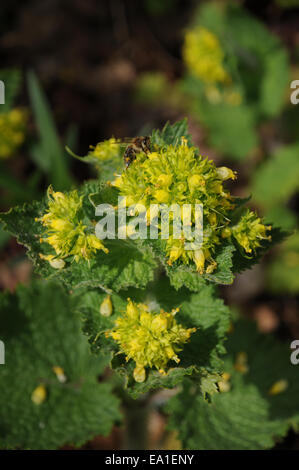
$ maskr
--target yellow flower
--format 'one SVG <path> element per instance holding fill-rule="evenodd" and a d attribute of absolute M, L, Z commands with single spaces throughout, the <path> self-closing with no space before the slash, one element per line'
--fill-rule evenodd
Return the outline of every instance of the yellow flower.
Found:
<path fill-rule="evenodd" d="M 221 379 L 218 383 L 219 391 L 223 393 L 226 392 L 230 391 L 231 387 L 230 382 L 229 383 L 231 376 L 229 373 L 225 372 L 222 375 L 222 381 Z"/>
<path fill-rule="evenodd" d="M 104 245 L 95 235 L 91 234 L 86 234 L 84 230 L 85 226 L 82 226 L 82 232 L 78 233 L 77 239 L 73 247 L 70 251 L 69 254 L 74 256 L 74 260 L 77 262 L 82 258 L 89 260 L 93 257 L 97 250 L 101 250 L 108 254 L 108 249 Z"/>
<path fill-rule="evenodd" d="M 204 253 L 202 249 L 198 249 L 200 250 L 195 250 L 193 255 L 197 270 L 198 271 L 199 271 L 201 275 L 204 271 L 205 258 Z"/>
<path fill-rule="evenodd" d="M 224 53 L 217 37 L 207 29 L 200 26 L 186 32 L 183 50 L 183 57 L 186 64 L 191 73 L 207 84 L 218 83 L 227 83 L 230 81 L 230 77 L 223 64 L 224 58 Z"/>
<path fill-rule="evenodd" d="M 126 361 L 133 360 L 136 365 L 133 373 L 134 379 L 138 382 L 143 382 L 146 377 L 145 367 L 155 368 L 161 373 L 165 374 L 165 369 L 169 361 L 172 360 L 178 363 L 179 361 L 177 354 L 181 349 L 181 345 L 189 341 L 190 335 L 197 329 L 193 328 L 186 329 L 177 323 L 174 317 L 177 310 L 170 313 L 160 310 L 160 312 L 150 312 L 146 304 L 137 304 L 128 299 L 128 302 L 125 314 L 117 318 L 114 328 L 106 332 L 107 337 L 112 337 L 118 344 L 121 350 L 126 356 Z"/>
<path fill-rule="evenodd" d="M 247 210 L 247 212 L 243 215 L 238 223 L 232 229 L 232 234 L 240 246 L 244 249 L 246 253 L 251 253 L 261 246 L 261 240 L 271 240 L 271 236 L 266 234 L 267 230 L 271 230 L 271 227 L 263 224 L 261 220 L 254 212 Z"/>
<path fill-rule="evenodd" d="M 203 176 L 198 174 L 194 174 L 188 178 L 188 185 L 191 192 L 195 191 L 199 186 L 204 186 L 205 184 L 205 180 Z"/>
<path fill-rule="evenodd" d="M 169 244 L 170 246 L 168 250 L 169 261 L 169 265 L 170 265 L 182 256 L 184 255 L 184 250 L 182 241 L 178 240 L 176 240 Z M 176 245 L 175 243 L 176 241 Z"/>
<path fill-rule="evenodd" d="M 157 182 L 157 184 L 162 187 L 169 187 L 171 185 L 172 181 L 172 175 L 170 174 L 162 174 L 158 177 Z"/>
<path fill-rule="evenodd" d="M 93 156 L 94 157 L 100 161 L 103 161 L 112 159 L 120 159 L 120 153 L 121 147 L 120 143 L 113 137 L 108 140 L 103 141 L 97 144 L 95 147 L 91 146 L 91 151 L 89 152 L 89 156 Z"/>
<path fill-rule="evenodd" d="M 229 168 L 225 167 L 218 167 L 217 169 L 217 173 L 222 180 L 224 181 L 228 179 L 232 179 L 235 180 L 236 178 L 236 172 L 235 172 Z"/>
<path fill-rule="evenodd" d="M 13 155 L 24 141 L 26 132 L 28 117 L 28 111 L 21 109 L 15 108 L 10 111 L 5 113 L 0 114 L 0 159 L 8 158 Z"/>
<path fill-rule="evenodd" d="M 188 204 L 192 205 L 191 228 L 194 232 L 195 224 L 195 204 L 202 204 L 204 209 L 204 228 L 207 223 L 213 226 L 213 232 L 208 227 L 204 232 L 202 251 L 185 251 L 185 239 L 181 238 L 174 238 L 172 222 L 170 225 L 169 238 L 164 241 L 165 251 L 170 265 L 177 261 L 187 264 L 194 263 L 198 272 L 202 273 L 206 271 L 210 274 L 217 266 L 212 256 L 215 249 L 222 241 L 221 230 L 229 224 L 229 212 L 234 208 L 233 199 L 229 192 L 223 188 L 223 180 L 236 178 L 235 172 L 225 167 L 217 168 L 213 162 L 199 155 L 196 148 L 187 146 L 187 140 L 183 137 L 178 145 L 167 145 L 147 154 L 140 153 L 127 170 L 112 183 L 126 199 L 118 207 L 143 204 L 147 212 L 147 224 L 151 225 L 156 215 L 158 220 L 157 227 L 161 235 L 161 215 L 157 206 L 164 204 L 177 204 L 183 211 L 183 205 Z M 173 215 L 170 211 L 170 223 L 173 219 Z"/>
<path fill-rule="evenodd" d="M 57 378 L 60 383 L 65 383 L 67 379 L 66 375 L 65 374 L 63 369 L 59 366 L 53 366 L 52 369 L 55 374 Z"/>
<path fill-rule="evenodd" d="M 121 187 L 122 183 L 122 177 L 120 177 L 122 176 L 118 177 L 114 180 L 113 185 L 114 186 L 118 188 L 119 187 Z"/>
<path fill-rule="evenodd" d="M 270 395 L 276 395 L 282 393 L 287 390 L 288 386 L 289 385 L 287 380 L 283 379 L 281 379 L 273 384 L 269 390 L 268 393 Z"/>
<path fill-rule="evenodd" d="M 153 195 L 157 202 L 160 203 L 165 203 L 169 202 L 169 196 L 170 196 L 168 191 L 164 190 L 156 190 Z"/>
<path fill-rule="evenodd" d="M 224 228 L 221 232 L 221 234 L 222 238 L 228 238 L 230 237 L 232 232 L 230 228 L 228 227 Z"/>
<path fill-rule="evenodd" d="M 41 252 L 39 255 L 41 259 L 43 259 L 47 260 L 52 267 L 56 269 L 60 269 L 64 268 L 65 264 L 65 261 L 59 258 L 55 258 L 55 256 L 53 255 L 43 255 Z"/>

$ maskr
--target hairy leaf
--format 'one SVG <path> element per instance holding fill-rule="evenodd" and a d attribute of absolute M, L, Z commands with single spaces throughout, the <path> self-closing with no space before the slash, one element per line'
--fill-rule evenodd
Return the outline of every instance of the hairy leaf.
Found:
<path fill-rule="evenodd" d="M 186 138 L 189 144 L 191 144 L 192 140 L 188 130 L 187 118 L 177 122 L 171 125 L 168 121 L 161 131 L 159 130 L 155 130 L 152 132 L 151 141 L 153 145 L 161 146 L 166 145 L 176 145 L 180 144 L 182 136 Z"/>
<path fill-rule="evenodd" d="M 169 427 L 178 431 L 179 436 L 184 448 L 191 449 L 217 450 L 244 449 L 264 449 L 272 447 L 278 439 L 286 435 L 288 429 L 299 422 L 298 401 L 299 387 L 296 368 L 290 363 L 290 350 L 287 345 L 280 344 L 271 337 L 258 334 L 254 325 L 246 321 L 240 321 L 237 325 L 227 344 L 228 355 L 225 360 L 224 371 L 231 375 L 228 384 L 231 390 L 211 395 L 210 403 L 204 400 L 196 387 L 193 383 L 186 381 L 182 391 L 168 402 L 167 410 L 170 415 Z M 241 372 L 234 367 L 239 352 L 247 353 L 248 369 L 247 373 Z M 281 380 L 285 381 L 286 390 L 281 389 L 280 393 L 274 394 L 269 393 L 272 387 Z"/>
<path fill-rule="evenodd" d="M 29 287 L 20 286 L 14 294 L 1 294 L 0 299 L 1 337 L 5 344 L 5 363 L 0 369 L 0 446 L 6 448 L 55 449 L 67 443 L 81 444 L 95 435 L 109 433 L 114 422 L 120 419 L 118 408 L 118 401 L 112 394 L 110 385 L 98 383 L 97 379 L 106 363 L 104 356 L 96 358 L 91 356 L 87 342 L 80 330 L 80 321 L 74 310 L 73 299 L 56 283 L 35 282 Z M 47 396 L 39 405 L 32 402 L 32 392 L 43 383 Z M 62 367 L 66 379 L 64 383 L 58 380 L 53 367 Z"/>

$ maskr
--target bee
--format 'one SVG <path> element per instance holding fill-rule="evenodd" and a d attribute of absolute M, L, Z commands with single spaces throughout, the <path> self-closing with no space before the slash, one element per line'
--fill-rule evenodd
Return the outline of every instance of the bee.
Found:
<path fill-rule="evenodd" d="M 151 149 L 151 142 L 150 137 L 146 136 L 139 136 L 141 137 L 136 137 L 132 139 L 126 139 L 129 144 L 127 146 L 123 156 L 124 160 L 125 168 L 127 169 L 136 158 L 137 154 L 142 152 L 147 153 L 149 153 Z"/>

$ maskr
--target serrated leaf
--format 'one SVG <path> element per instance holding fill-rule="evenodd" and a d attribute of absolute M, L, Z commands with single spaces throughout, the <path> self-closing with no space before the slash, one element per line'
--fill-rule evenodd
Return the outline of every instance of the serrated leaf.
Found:
<path fill-rule="evenodd" d="M 151 143 L 159 147 L 165 145 L 176 145 L 180 144 L 182 137 L 185 137 L 190 145 L 192 144 L 192 140 L 190 135 L 188 131 L 188 127 L 187 118 L 185 118 L 171 125 L 168 121 L 161 131 L 159 130 L 153 130 L 151 137 Z"/>
<path fill-rule="evenodd" d="M 278 439 L 286 435 L 287 431 L 291 426 L 295 426 L 299 419 L 298 402 L 299 387 L 296 368 L 290 363 L 290 350 L 288 346 L 279 343 L 271 337 L 258 334 L 254 326 L 248 322 L 242 321 L 237 325 L 227 344 L 228 354 L 225 360 L 224 370 L 231 375 L 229 382 L 230 390 L 226 392 L 218 393 L 212 395 L 209 403 L 202 398 L 194 384 L 186 381 L 182 392 L 170 400 L 167 410 L 170 415 L 169 427 L 177 431 L 184 448 L 205 450 L 264 449 L 272 447 Z M 241 351 L 248 355 L 248 372 L 243 374 L 234 368 L 237 355 Z M 287 389 L 276 394 L 269 395 L 269 391 L 274 384 L 284 379 L 287 384 Z"/>
<path fill-rule="evenodd" d="M 103 356 L 96 359 L 90 355 L 88 344 L 80 330 L 80 321 L 74 310 L 73 300 L 60 286 L 54 283 L 35 282 L 29 287 L 19 286 L 15 294 L 0 294 L 1 338 L 5 344 L 5 364 L 0 367 L 0 447 L 8 448 L 55 449 L 67 443 L 81 444 L 97 434 L 108 434 L 114 422 L 120 419 L 118 408 L 118 400 L 113 396 L 110 385 L 98 383 L 97 378 L 107 361 Z M 46 389 L 46 396 L 43 402 L 38 405 L 32 402 L 31 396 L 34 390 L 42 383 Z M 63 369 L 66 379 L 65 384 L 59 381 L 53 370 L 56 365 Z"/>
<path fill-rule="evenodd" d="M 212 286 L 203 287 L 199 293 L 191 294 L 186 288 L 179 291 L 174 290 L 169 284 L 169 280 L 165 277 L 150 285 L 145 293 L 139 293 L 139 298 L 133 297 L 134 293 L 125 291 L 118 294 L 112 294 L 111 299 L 114 308 L 111 316 L 107 317 L 100 314 L 100 306 L 105 298 L 106 294 L 94 291 L 86 293 L 80 300 L 78 307 L 84 322 L 84 332 L 88 335 L 93 352 L 97 353 L 101 352 L 110 355 L 112 360 L 111 365 L 123 379 L 124 385 L 130 394 L 135 398 L 144 393 L 157 388 L 174 388 L 186 375 L 195 376 L 200 383 L 201 377 L 206 380 L 209 375 L 221 371 L 222 363 L 220 357 L 225 351 L 223 344 L 230 321 L 230 313 L 228 308 L 223 304 L 222 300 L 216 298 Z M 176 316 L 177 322 L 186 327 L 196 327 L 197 331 L 191 335 L 191 341 L 183 347 L 183 351 L 179 356 L 181 360 L 179 366 L 169 363 L 170 368 L 165 376 L 157 371 L 147 369 L 147 379 L 142 383 L 135 382 L 132 376 L 134 367 L 134 361 L 125 362 L 125 355 L 120 355 L 116 342 L 105 336 L 105 332 L 113 327 L 118 316 L 122 315 L 125 310 L 128 296 L 133 299 L 153 305 L 156 311 L 162 308 L 166 311 L 170 311 L 175 308 L 181 307 Z"/>

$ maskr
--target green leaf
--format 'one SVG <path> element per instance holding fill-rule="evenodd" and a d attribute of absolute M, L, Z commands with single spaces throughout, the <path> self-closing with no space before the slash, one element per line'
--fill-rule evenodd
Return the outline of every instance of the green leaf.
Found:
<path fill-rule="evenodd" d="M 49 174 L 49 179 L 56 190 L 69 189 L 72 183 L 72 179 L 68 169 L 66 153 L 60 141 L 49 105 L 37 78 L 31 70 L 28 74 L 28 85 L 31 102 L 40 136 L 40 141 L 34 146 L 32 146 L 32 156 L 36 164 L 45 172 Z"/>
<path fill-rule="evenodd" d="M 98 434 L 108 435 L 114 422 L 120 419 L 118 408 L 119 402 L 112 394 L 111 387 L 107 384 L 99 384 L 97 379 L 107 362 L 103 356 L 96 359 L 91 356 L 87 342 L 80 330 L 80 321 L 74 310 L 73 299 L 58 285 L 54 283 L 35 282 L 29 287 L 19 286 L 15 294 L 0 294 L 1 339 L 5 342 L 5 364 L 0 367 L 0 447 L 28 449 L 55 449 L 67 443 L 80 444 Z M 44 384 L 47 393 L 44 402 L 38 405 L 31 400 L 32 393 L 40 384 Z M 52 368 L 56 366 L 62 367 L 66 379 L 65 383 L 60 382 Z"/>
<path fill-rule="evenodd" d="M 299 161 L 298 157 L 299 149 L 299 145 L 297 142 L 296 144 L 278 149 L 271 158 L 270 158 L 259 167 L 255 173 L 251 184 L 251 188 L 255 201 L 265 208 L 270 208 L 278 204 L 287 202 L 290 197 L 299 189 Z"/>
<path fill-rule="evenodd" d="M 247 98 L 249 104 L 255 104 L 259 114 L 266 116 L 274 116 L 278 114 L 284 103 L 284 99 L 289 80 L 289 65 L 286 52 L 278 38 L 272 34 L 262 23 L 244 9 L 236 5 L 230 5 L 226 12 L 227 22 L 227 37 L 231 49 L 231 53 L 235 54 L 239 74 L 241 80 L 245 86 Z"/>
<path fill-rule="evenodd" d="M 83 297 L 79 294 L 80 299 L 78 306 L 84 324 L 83 329 L 88 336 L 94 353 L 104 353 L 111 356 L 111 365 L 123 379 L 124 385 L 130 394 L 135 398 L 144 393 L 157 388 L 173 388 L 187 375 L 194 376 L 199 383 L 203 379 L 203 392 L 207 390 L 207 381 L 211 374 L 219 373 L 222 368 L 222 362 L 219 356 L 225 352 L 223 344 L 230 321 L 230 312 L 220 299 L 217 299 L 212 286 L 203 287 L 199 293 L 191 294 L 186 288 L 179 291 L 174 290 L 169 284 L 169 280 L 165 277 L 148 286 L 147 291 L 143 293 L 122 291 L 117 294 L 112 294 L 111 298 L 113 309 L 111 316 L 107 317 L 100 314 L 100 306 L 107 295 L 99 291 L 87 292 Z M 180 309 L 176 316 L 177 321 L 185 327 L 196 327 L 197 331 L 191 335 L 191 341 L 185 345 L 180 355 L 181 361 L 178 367 L 174 363 L 169 363 L 170 368 L 165 376 L 155 370 L 147 370 L 146 382 L 140 383 L 135 382 L 132 375 L 134 367 L 134 361 L 125 362 L 125 355 L 120 355 L 117 344 L 114 340 L 105 336 L 105 331 L 114 327 L 115 321 L 125 310 L 128 294 L 133 301 L 141 301 L 149 304 L 156 311 L 162 308 L 166 311 L 179 307 Z"/>
<path fill-rule="evenodd" d="M 222 153 L 233 159 L 240 160 L 245 158 L 257 145 L 257 138 L 255 130 L 255 114 L 253 110 L 247 106 L 243 105 L 233 107 L 225 104 L 213 105 L 206 103 L 193 102 L 193 108 L 201 122 L 209 129 L 209 138 L 210 144 Z"/>
<path fill-rule="evenodd" d="M 261 95 L 260 106 L 261 112 L 267 116 L 276 116 L 280 111 L 283 106 L 290 81 L 289 70 L 289 64 L 287 54 L 284 49 L 277 47 L 277 49 L 272 49 L 265 59 L 264 65 L 265 71 L 261 86 Z"/>
<path fill-rule="evenodd" d="M 99 253 L 89 262 L 83 261 L 73 264 L 65 269 L 61 270 L 58 277 L 69 286 L 73 288 L 86 287 L 99 287 L 107 291 L 111 290 L 116 291 L 132 286 L 144 288 L 149 281 L 153 279 L 154 271 L 157 263 L 153 260 L 151 251 L 145 249 L 138 244 L 128 240 L 105 241 L 105 245 L 109 250 L 109 254 Z"/>
<path fill-rule="evenodd" d="M 16 69 L 2 69 L 0 72 L 0 80 L 4 82 L 5 90 L 5 103 L 0 105 L 0 113 L 2 113 L 10 111 L 14 104 L 15 98 L 19 91 L 21 84 L 22 79 L 20 70 Z"/>
<path fill-rule="evenodd" d="M 204 400 L 193 383 L 185 381 L 183 390 L 168 403 L 167 410 L 170 415 L 169 428 L 177 431 L 184 448 L 189 449 L 212 450 L 246 450 L 265 449 L 273 447 L 276 441 L 285 436 L 289 428 L 298 424 L 299 419 L 298 404 L 299 387 L 296 368 L 290 363 L 290 350 L 288 345 L 281 344 L 271 337 L 258 334 L 254 326 L 246 321 L 240 321 L 237 325 L 227 344 L 228 354 L 225 360 L 224 370 L 231 375 L 229 383 L 230 390 L 226 392 L 216 393 L 210 397 L 210 403 Z M 236 357 L 240 351 L 246 352 L 248 359 L 248 372 L 243 374 L 234 368 Z M 287 380 L 288 388 L 284 391 L 275 395 L 270 395 L 269 390 L 279 380 Z"/>
<path fill-rule="evenodd" d="M 0 215 L 0 220 L 4 222 L 4 228 L 17 238 L 18 242 L 28 248 L 28 255 L 32 260 L 36 270 L 43 278 L 48 279 L 55 278 L 66 284 L 69 288 L 76 289 L 80 287 L 99 287 L 106 291 L 124 289 L 130 286 L 144 288 L 148 282 L 153 279 L 156 262 L 153 258 L 150 248 L 142 246 L 138 241 L 134 242 L 130 240 L 105 240 L 104 243 L 110 253 L 98 252 L 90 262 L 83 260 L 71 263 L 67 262 L 65 268 L 61 269 L 52 268 L 48 262 L 40 258 L 41 253 L 46 254 L 45 250 L 51 248 L 40 243 L 39 239 L 43 236 L 44 229 L 41 223 L 35 220 L 45 213 L 47 206 L 45 200 L 12 209 L 8 212 Z M 95 210 L 89 198 L 90 194 L 98 204 L 103 200 L 113 204 L 114 191 L 111 187 L 89 182 L 82 187 L 80 192 L 84 197 L 83 205 L 85 217 L 90 223 L 95 217 Z M 110 199 L 107 201 L 108 194 Z"/>
<path fill-rule="evenodd" d="M 299 292 L 299 236 L 298 231 L 290 237 L 283 243 L 278 252 L 276 257 L 269 266 L 267 276 L 270 288 L 275 292 L 289 292 L 295 294 Z"/>
<path fill-rule="evenodd" d="M 226 20 L 225 9 L 221 8 L 215 3 L 204 3 L 196 10 L 191 22 L 191 27 L 202 26 L 212 31 L 219 36 L 221 36 L 225 30 L 226 26 Z"/>

